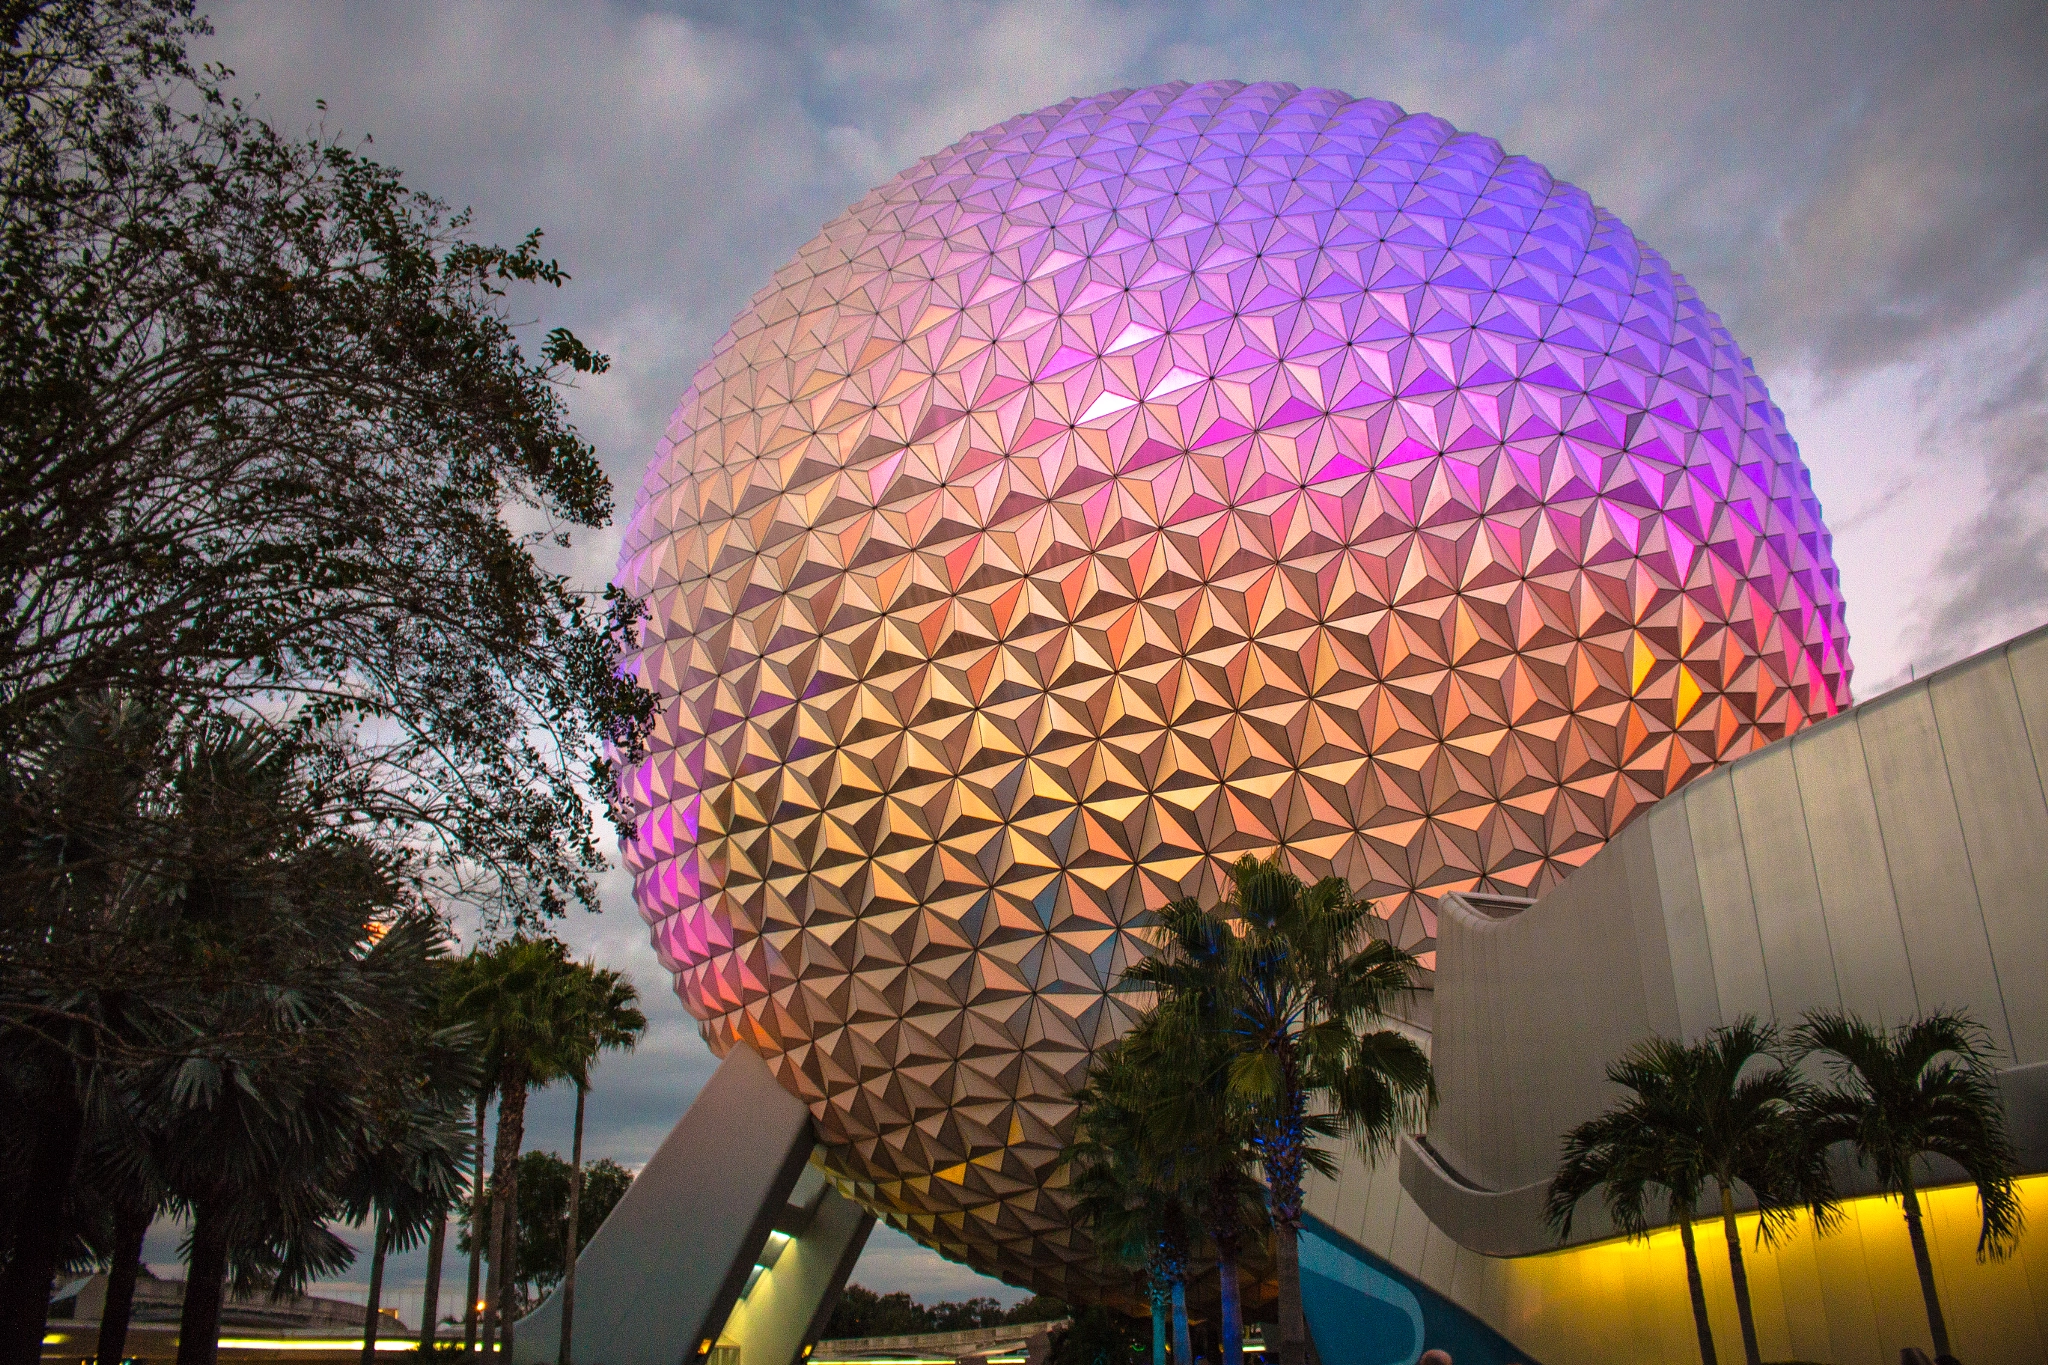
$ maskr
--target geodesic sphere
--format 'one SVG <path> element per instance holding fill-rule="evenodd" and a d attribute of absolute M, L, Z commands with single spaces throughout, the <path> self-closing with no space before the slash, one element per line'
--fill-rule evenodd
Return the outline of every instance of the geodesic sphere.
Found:
<path fill-rule="evenodd" d="M 656 947 L 715 1051 L 750 1045 L 811 1108 L 832 1162 L 862 1199 L 930 1245 L 1007 1279 L 1061 1291 L 1080 1252 L 1052 1167 L 1088 1057 L 1131 1018 L 1112 985 L 1145 948 L 1144 915 L 1178 894 L 1213 896 L 1229 861 L 1282 848 L 1305 876 L 1337 872 L 1375 898 L 1395 941 L 1429 955 L 1435 895 L 1458 888 L 1542 892 L 1678 784 L 1845 705 L 1851 676 L 1835 566 L 1808 473 L 1754 369 L 1681 276 L 1578 189 L 1436 118 L 1323 90 L 1224 83 L 1111 93 L 1017 117 L 912 166 L 831 222 L 742 312 L 682 399 L 634 507 L 618 577 L 652 612 L 632 665 L 662 703 L 649 757 L 627 780 L 640 822 L 627 854 Z"/>

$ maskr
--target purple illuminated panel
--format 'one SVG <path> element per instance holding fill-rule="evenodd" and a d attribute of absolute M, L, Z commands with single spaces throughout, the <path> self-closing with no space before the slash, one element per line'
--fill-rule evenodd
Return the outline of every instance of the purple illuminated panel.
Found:
<path fill-rule="evenodd" d="M 1109 986 L 1145 946 L 1136 919 L 1178 893 L 1211 894 L 1229 860 L 1282 847 L 1305 875 L 1336 871 L 1371 891 L 1398 942 L 1430 953 L 1434 896 L 1453 889 L 1545 890 L 1680 783 L 1845 705 L 1851 670 L 1830 540 L 1798 452 L 1753 368 L 1689 285 L 1581 191 L 1438 119 L 1321 90 L 1211 83 L 1076 99 L 971 136 L 879 187 L 823 230 L 744 311 L 682 399 L 627 530 L 619 579 L 653 610 L 638 675 L 663 698 L 651 756 L 629 779 L 643 833 L 627 852 L 657 948 L 716 1051 L 750 1044 L 811 1107 L 838 1173 L 889 1221 L 983 1269 L 1059 1291 L 1083 1250 L 1048 1179 L 1086 1058 L 1129 1020 Z"/>

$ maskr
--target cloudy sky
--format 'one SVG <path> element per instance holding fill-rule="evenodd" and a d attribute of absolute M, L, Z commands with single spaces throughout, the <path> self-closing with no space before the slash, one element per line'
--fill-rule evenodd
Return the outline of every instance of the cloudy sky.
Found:
<path fill-rule="evenodd" d="M 574 417 L 603 454 L 626 507 L 675 401 L 734 313 L 802 243 L 872 184 L 969 132 L 1069 96 L 1178 79 L 1280 80 L 1391 100 L 1491 136 L 1583 187 L 1669 257 L 1755 358 L 1815 474 L 1843 572 L 1859 700 L 2048 619 L 2048 50 L 2048 7 L 2022 3 L 1523 3 L 1296 5 L 1269 3 L 781 3 L 693 4 L 215 0 L 209 58 L 227 63 L 273 121 L 362 135 L 415 186 L 474 209 L 477 234 L 503 241 L 538 226 L 576 280 L 539 313 L 612 354 L 615 368 L 573 394 Z M 623 878 L 612 878 L 604 914 L 565 925 L 570 941 L 633 974 L 656 1022 L 640 1051 L 599 1071 L 587 1150 L 637 1164 L 650 1152 L 711 1070 L 712 1060 L 654 964 Z M 856 1278 L 930 1298 L 1001 1290 L 891 1234 L 876 1236 Z M 540 1095 L 528 1131 L 534 1145 L 567 1151 L 568 1096 Z M 592 536 L 577 561 L 592 584 L 610 576 L 617 535 Z M 418 1280 L 417 1256 L 393 1268 L 400 1286 Z M 172 1238 L 157 1238 L 152 1260 L 173 1260 Z"/>

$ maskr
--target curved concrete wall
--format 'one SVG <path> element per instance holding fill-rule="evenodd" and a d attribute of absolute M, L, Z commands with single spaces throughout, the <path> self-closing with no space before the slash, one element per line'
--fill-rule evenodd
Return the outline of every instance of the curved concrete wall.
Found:
<path fill-rule="evenodd" d="M 1963 1007 L 1985 1025 L 2004 1055 L 2007 1108 L 2028 1172 L 2048 1172 L 2048 628 L 1897 690 L 1699 779 L 1654 807 L 1540 902 L 1480 895 L 1443 898 L 1430 1028 L 1442 1101 L 1426 1136 L 1405 1141 L 1399 1162 L 1369 1169 L 1351 1157 L 1339 1181 L 1318 1183 L 1309 1208 L 1331 1226 L 1468 1307 L 1539 1359 L 1593 1361 L 1691 1355 L 1691 1330 L 1675 1230 L 1638 1245 L 1614 1241 L 1557 1251 L 1539 1216 L 1564 1132 L 1614 1102 L 1605 1065 L 1649 1034 L 1694 1037 L 1747 1013 L 1789 1021 L 1811 1007 L 1842 1007 L 1890 1023 L 1939 1007 Z M 1848 1231 L 1818 1240 L 1803 1227 L 1780 1249 L 1752 1253 L 1767 1353 L 1842 1361 L 1896 1361 L 1900 1345 L 1927 1343 L 1903 1225 L 1895 1204 L 1854 1200 Z M 2033 1228 L 2013 1262 L 1981 1267 L 1974 1258 L 1974 1193 L 1962 1188 L 1935 1196 L 1937 1272 L 1966 1359 L 2048 1359 L 2048 1178 L 2023 1182 Z M 1721 1240 L 1702 1237 L 1702 1254 L 1727 1341 L 1736 1339 Z M 1578 1242 L 1613 1235 L 1595 1199 L 1581 1206 Z"/>

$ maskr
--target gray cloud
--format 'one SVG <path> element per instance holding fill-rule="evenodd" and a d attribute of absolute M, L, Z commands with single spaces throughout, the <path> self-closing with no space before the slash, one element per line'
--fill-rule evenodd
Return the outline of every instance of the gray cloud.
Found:
<path fill-rule="evenodd" d="M 374 152 L 421 187 L 475 209 L 478 232 L 504 240 L 538 225 L 576 278 L 569 290 L 530 305 L 614 355 L 615 368 L 570 395 L 575 418 L 603 453 L 625 510 L 676 400 L 735 311 L 828 219 L 893 170 L 978 128 L 1071 95 L 1165 80 L 1230 76 L 1326 85 L 1432 112 L 1543 162 L 1618 213 L 1690 278 L 1754 355 L 1802 441 L 1836 528 L 1863 695 L 2048 617 L 2048 419 L 2040 389 L 2048 287 L 2048 20 L 2037 0 L 1961 5 L 1739 2 L 1696 8 L 1575 0 L 1538 6 L 1398 0 L 1382 5 L 969 0 L 651 5 L 553 0 L 388 6 L 225 0 L 210 50 L 287 126 L 309 121 L 324 97 L 330 125 L 375 136 Z M 632 971 L 656 1021 L 639 1054 L 605 1062 L 592 1112 L 592 1151 L 643 1160 L 713 1065 L 653 959 L 621 876 L 608 885 L 609 913 L 564 926 L 579 948 Z M 954 1293 L 957 1269 L 881 1236 L 860 1274 L 875 1287 Z M 566 1150 L 568 1097 L 543 1092 L 531 1111 L 534 1143 Z M 617 530 L 581 542 L 568 567 L 593 586 L 610 574 Z"/>
<path fill-rule="evenodd" d="M 1960 447 L 1984 451 L 1981 497 L 1974 515 L 1953 530 L 1935 566 L 1933 578 L 1912 605 L 1912 672 L 1924 672 L 2001 641 L 2048 619 L 2048 307 L 2037 307 L 2030 318 L 2016 319 L 2022 338 L 2015 355 L 1968 346 L 1928 386 L 1922 405 L 1932 413 L 1919 445 L 1924 458 L 1939 463 L 1945 450 Z M 2033 294 L 2036 305 L 2048 305 L 2048 287 Z"/>

